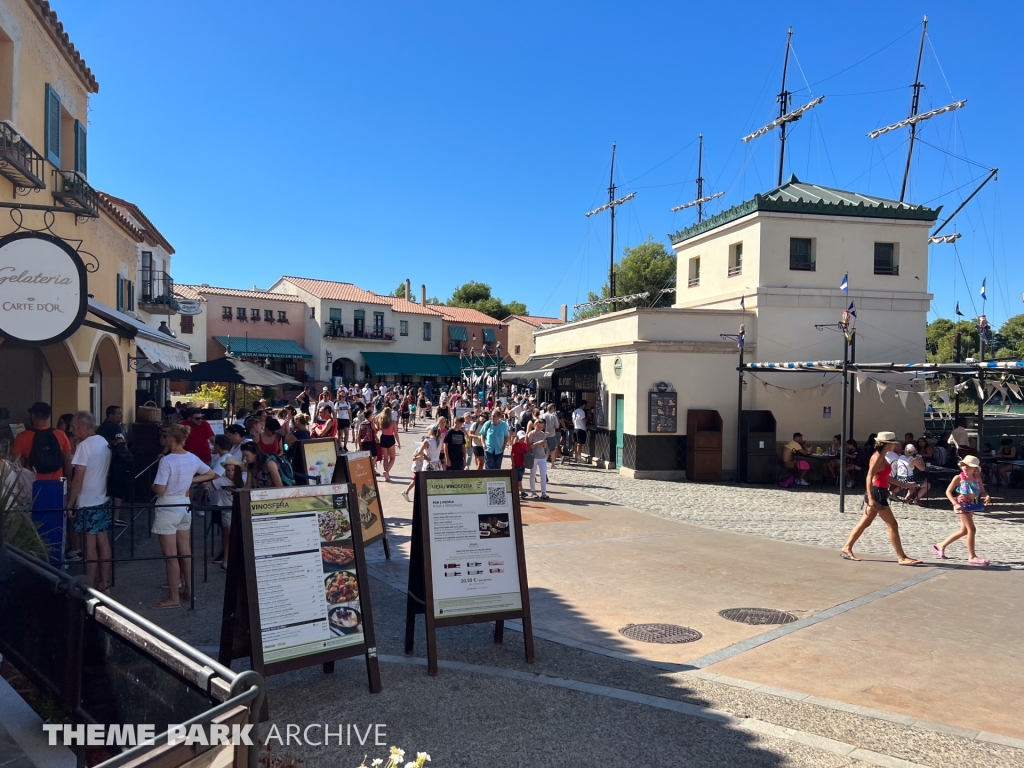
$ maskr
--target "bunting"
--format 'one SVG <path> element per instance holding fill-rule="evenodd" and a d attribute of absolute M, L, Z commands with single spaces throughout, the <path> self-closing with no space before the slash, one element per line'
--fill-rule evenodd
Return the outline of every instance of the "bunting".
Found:
<path fill-rule="evenodd" d="M 878 392 L 881 401 L 884 402 L 884 393 L 889 387 L 879 380 L 875 380 L 875 382 Z"/>

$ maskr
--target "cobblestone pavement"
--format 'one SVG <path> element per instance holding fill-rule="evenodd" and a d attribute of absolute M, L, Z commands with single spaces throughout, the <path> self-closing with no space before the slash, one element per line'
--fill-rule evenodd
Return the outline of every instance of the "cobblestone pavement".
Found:
<path fill-rule="evenodd" d="M 838 512 L 838 493 L 834 487 L 785 490 L 773 486 L 691 483 L 631 479 L 613 471 L 571 464 L 555 466 L 550 473 L 552 483 L 567 485 L 606 500 L 638 510 L 708 528 L 742 533 L 839 550 L 861 514 L 861 495 L 847 496 L 845 515 Z M 1000 489 L 993 492 L 993 502 L 985 514 L 975 515 L 977 527 L 977 552 L 995 565 L 1024 570 L 1024 492 Z M 924 506 L 908 506 L 895 501 L 892 508 L 900 524 L 901 539 L 908 555 L 922 559 L 932 559 L 931 545 L 944 539 L 958 528 L 958 522 L 947 501 L 933 490 Z M 876 555 L 893 555 L 883 521 L 877 519 L 862 537 L 854 551 Z M 947 553 L 951 563 L 967 562 L 966 548 L 962 540 L 952 545 Z"/>

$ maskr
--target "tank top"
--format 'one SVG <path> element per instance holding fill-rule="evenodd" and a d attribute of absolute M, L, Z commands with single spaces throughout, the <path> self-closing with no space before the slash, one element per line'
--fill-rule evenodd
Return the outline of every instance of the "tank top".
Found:
<path fill-rule="evenodd" d="M 957 489 L 957 493 L 964 496 L 976 496 L 980 494 L 980 482 L 976 479 L 968 479 L 966 473 L 960 472 L 960 482 Z"/>
<path fill-rule="evenodd" d="M 437 439 L 429 438 L 427 441 L 427 457 L 429 462 L 434 463 L 439 462 L 440 452 L 440 445 Z"/>
<path fill-rule="evenodd" d="M 884 458 L 882 460 L 885 465 L 874 477 L 872 481 L 873 486 L 881 488 L 888 488 L 892 467 Z"/>
<path fill-rule="evenodd" d="M 381 436 L 394 436 L 395 432 L 395 427 L 393 422 L 392 425 L 386 428 L 381 428 Z"/>

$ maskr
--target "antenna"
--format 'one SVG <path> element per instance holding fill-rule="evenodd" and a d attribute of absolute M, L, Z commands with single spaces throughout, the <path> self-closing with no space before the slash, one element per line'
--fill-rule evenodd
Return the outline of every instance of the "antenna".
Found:
<path fill-rule="evenodd" d="M 788 67 L 788 58 L 791 46 L 792 26 L 790 26 L 787 36 L 787 40 L 782 79 L 782 88 L 776 100 L 780 103 L 779 116 L 772 122 L 752 133 L 743 137 L 741 141 L 748 143 L 752 140 L 766 134 L 777 127 L 780 128 L 780 148 L 777 186 L 782 186 L 786 136 L 786 125 L 800 119 L 804 113 L 823 102 L 825 96 L 820 96 L 792 112 L 788 112 L 788 107 L 791 102 L 791 93 L 786 90 L 786 79 Z"/>
<path fill-rule="evenodd" d="M 726 193 L 721 191 L 706 197 L 703 196 L 702 158 L 703 152 L 703 136 L 701 132 L 699 136 L 698 175 L 696 179 L 697 195 L 697 199 L 679 206 L 670 209 L 672 213 L 695 206 L 698 206 L 698 223 L 702 221 L 703 209 L 703 204 L 722 196 Z"/>
<path fill-rule="evenodd" d="M 611 168 L 610 172 L 609 199 L 608 203 L 586 213 L 586 218 L 610 209 L 610 224 L 611 228 L 610 247 L 609 293 L 612 311 L 616 311 L 616 302 L 620 300 L 615 296 L 615 283 L 614 262 L 615 252 L 614 247 L 615 223 L 615 208 L 636 196 L 634 192 L 615 200 L 616 186 L 614 182 L 614 169 L 616 149 L 616 142 L 613 142 Z M 597 302 L 602 304 L 606 302 Z"/>
<path fill-rule="evenodd" d="M 788 58 L 791 47 L 792 29 L 790 25 L 787 35 L 786 49 L 782 74 L 782 83 L 780 92 L 777 99 L 780 105 L 779 120 L 785 117 L 787 112 L 788 106 L 791 100 L 791 95 L 786 89 L 786 79 L 788 67 Z M 777 186 L 781 186 L 783 178 L 783 166 L 785 150 L 786 132 L 786 122 L 780 122 L 780 146 L 778 176 Z"/>
<path fill-rule="evenodd" d="M 909 117 L 914 118 L 918 113 L 920 92 L 923 86 L 919 78 L 928 21 L 926 14 L 923 19 L 921 37 L 914 81 L 912 87 L 913 91 L 911 108 Z M 908 152 L 899 200 L 903 202 L 909 176 L 916 133 L 916 122 L 910 124 L 910 135 Z"/>

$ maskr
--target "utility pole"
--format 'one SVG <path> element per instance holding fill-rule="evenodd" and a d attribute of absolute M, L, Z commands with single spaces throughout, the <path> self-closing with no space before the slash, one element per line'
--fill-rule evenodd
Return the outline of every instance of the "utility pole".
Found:
<path fill-rule="evenodd" d="M 779 118 L 783 118 L 787 113 L 788 107 L 791 100 L 791 94 L 786 89 L 786 84 L 788 64 L 788 58 L 791 46 L 791 41 L 793 28 L 790 25 L 787 35 L 786 49 L 782 74 L 782 81 L 781 90 L 777 98 L 780 105 Z M 786 122 L 781 122 L 780 127 L 780 149 L 777 186 L 781 186 L 783 182 L 783 168 L 785 151 L 786 133 Z"/>
<path fill-rule="evenodd" d="M 928 18 L 925 14 L 922 25 L 922 32 L 914 80 L 912 86 L 912 101 L 909 118 L 918 116 L 920 92 L 924 86 L 920 81 L 920 73 L 927 28 Z M 908 152 L 899 200 L 904 201 L 910 170 L 916 135 L 916 123 L 911 123 Z"/>
<path fill-rule="evenodd" d="M 616 207 L 630 200 L 635 196 L 635 191 L 617 200 L 615 194 L 617 188 L 614 181 L 614 174 L 616 147 L 616 142 L 613 142 L 610 175 L 610 181 L 608 190 L 609 196 L 609 202 L 585 214 L 586 218 L 610 209 L 610 226 L 611 230 L 610 243 L 609 290 L 609 299 L 613 300 L 611 305 L 613 313 L 617 308 L 616 296 L 615 275 L 614 269 L 615 263 L 615 211 Z"/>
<path fill-rule="evenodd" d="M 702 221 L 703 205 L 703 184 L 704 180 L 702 175 L 703 136 L 700 132 L 699 137 L 698 172 L 696 182 L 697 193 L 696 197 L 697 201 L 698 224 Z"/>

